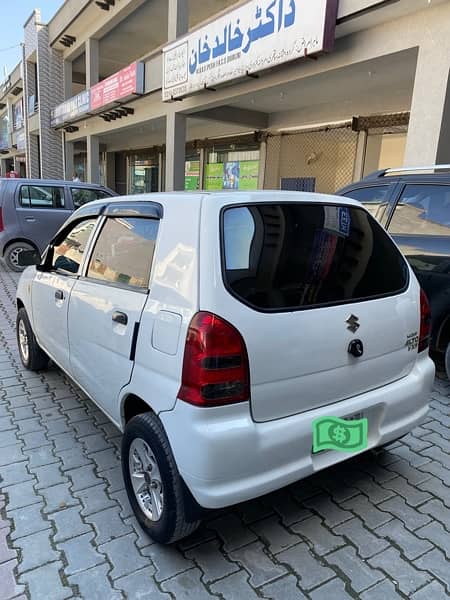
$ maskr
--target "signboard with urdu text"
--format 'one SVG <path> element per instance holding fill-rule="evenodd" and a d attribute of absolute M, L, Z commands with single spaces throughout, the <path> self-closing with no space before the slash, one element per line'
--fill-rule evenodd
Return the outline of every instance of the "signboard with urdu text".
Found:
<path fill-rule="evenodd" d="M 332 50 L 334 41 L 338 2 L 334 0 L 252 0 L 170 44 L 163 49 L 163 101 L 169 101 L 218 84 L 246 76 L 304 56 Z"/>

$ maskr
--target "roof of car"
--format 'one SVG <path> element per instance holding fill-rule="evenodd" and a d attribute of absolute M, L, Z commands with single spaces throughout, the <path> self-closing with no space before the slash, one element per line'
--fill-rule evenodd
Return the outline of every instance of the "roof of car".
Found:
<path fill-rule="evenodd" d="M 383 169 L 374 172 L 366 176 L 363 180 L 368 181 L 383 179 L 387 179 L 403 177 L 409 178 L 418 177 L 423 178 L 426 180 L 440 178 L 450 178 L 450 165 L 434 165 L 430 166 L 424 166 L 404 167 Z"/>
<path fill-rule="evenodd" d="M 47 185 L 60 185 L 65 184 L 74 186 L 78 187 L 99 188 L 105 189 L 103 185 L 98 184 L 82 182 L 78 181 L 66 180 L 40 179 L 26 178 L 11 178 L 1 177 L 0 181 L 5 181 L 9 182 L 13 181 L 22 184 Z"/>
<path fill-rule="evenodd" d="M 284 202 L 309 202 L 360 206 L 360 203 L 352 199 L 329 195 L 305 192 L 295 192 L 275 190 L 262 190 L 260 191 L 228 191 L 206 192 L 172 192 L 150 193 L 128 196 L 119 196 L 98 200 L 85 204 L 74 213 L 70 219 L 71 221 L 83 217 L 102 215 L 127 216 L 147 216 L 155 218 L 162 218 L 164 211 L 164 206 L 176 200 L 181 200 L 185 202 L 189 200 L 202 200 L 208 197 L 208 202 L 216 202 L 221 205 L 245 204 L 257 202 L 277 203 Z"/>

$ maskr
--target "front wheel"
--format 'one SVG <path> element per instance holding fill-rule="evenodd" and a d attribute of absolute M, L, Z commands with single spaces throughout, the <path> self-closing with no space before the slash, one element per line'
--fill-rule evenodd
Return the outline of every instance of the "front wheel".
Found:
<path fill-rule="evenodd" d="M 190 508 L 189 503 L 194 502 L 180 476 L 165 432 L 159 419 L 151 413 L 144 413 L 131 419 L 126 426 L 122 442 L 122 468 L 125 485 L 130 503 L 141 526 L 155 541 L 165 544 L 175 542 L 196 530 L 200 522 L 194 518 L 189 518 Z"/>
<path fill-rule="evenodd" d="M 47 368 L 49 361 L 48 357 L 38 344 L 30 324 L 25 308 L 20 308 L 17 315 L 16 322 L 16 332 L 20 358 L 25 368 L 32 371 L 39 371 Z"/>

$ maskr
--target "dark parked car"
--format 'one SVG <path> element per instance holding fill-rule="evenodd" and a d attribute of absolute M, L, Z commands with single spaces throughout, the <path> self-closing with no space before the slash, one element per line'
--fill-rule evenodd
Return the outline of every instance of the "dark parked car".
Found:
<path fill-rule="evenodd" d="M 4 260 L 9 268 L 15 271 L 23 270 L 18 261 L 18 256 L 22 250 L 37 250 L 42 253 L 50 240 L 73 211 L 88 202 L 99 199 L 116 195 L 112 190 L 99 185 L 57 180 L 21 179 L 12 179 L 0 178 L 0 255 Z"/>
<path fill-rule="evenodd" d="M 434 167 L 389 169 L 375 172 L 364 179 L 340 190 L 338 194 L 358 200 L 386 227 L 405 255 L 413 268 L 421 285 L 430 300 L 432 318 L 431 351 L 445 358 L 446 373 L 450 379 L 450 165 L 438 165 Z"/>

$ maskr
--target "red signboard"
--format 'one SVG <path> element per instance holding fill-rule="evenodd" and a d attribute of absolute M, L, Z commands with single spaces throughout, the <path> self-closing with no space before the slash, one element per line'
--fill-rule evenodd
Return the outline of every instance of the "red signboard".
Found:
<path fill-rule="evenodd" d="M 122 102 L 130 97 L 143 93 L 143 79 L 144 67 L 143 63 L 136 62 L 93 86 L 90 91 L 91 96 L 90 101 L 90 110 L 94 110 L 99 109 L 116 102 Z"/>

